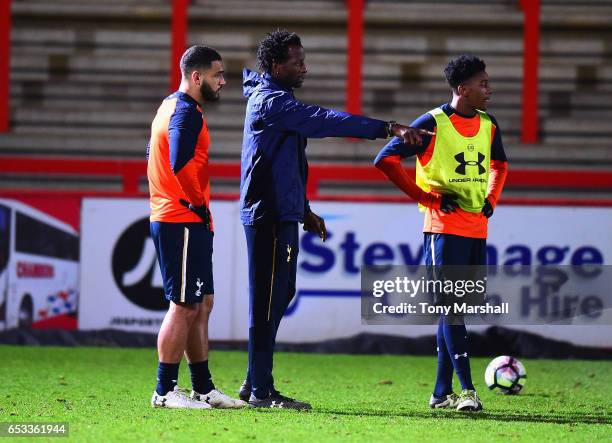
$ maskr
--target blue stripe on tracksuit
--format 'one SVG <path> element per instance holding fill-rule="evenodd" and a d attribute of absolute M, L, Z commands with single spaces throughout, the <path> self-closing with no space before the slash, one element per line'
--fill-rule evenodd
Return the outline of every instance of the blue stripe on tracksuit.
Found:
<path fill-rule="evenodd" d="M 278 328 L 285 312 L 296 291 L 297 258 L 299 245 L 298 222 L 276 222 L 244 227 L 247 244 L 249 267 L 249 314 L 248 379 L 252 386 L 252 393 L 259 398 L 265 398 L 269 396 L 272 385 L 273 354 Z"/>
<path fill-rule="evenodd" d="M 424 249 L 425 265 L 486 265 L 486 239 L 464 237 L 450 234 L 424 233 Z"/>

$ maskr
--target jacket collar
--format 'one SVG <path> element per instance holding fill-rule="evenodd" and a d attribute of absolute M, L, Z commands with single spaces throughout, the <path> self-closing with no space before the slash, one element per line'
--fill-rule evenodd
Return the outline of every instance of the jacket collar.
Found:
<path fill-rule="evenodd" d="M 285 91 L 293 95 L 293 88 L 286 88 L 282 87 L 277 83 L 273 79 L 267 72 L 261 75 L 259 73 L 252 71 L 247 68 L 243 68 L 243 95 L 248 98 L 254 91 L 257 88 L 261 85 L 265 85 L 273 89 L 278 90 Z"/>
<path fill-rule="evenodd" d="M 272 76 L 268 73 L 263 73 L 263 78 L 271 85 L 277 89 L 278 89 L 291 93 L 293 93 L 293 88 L 288 88 L 280 86 L 280 85 L 273 80 Z"/>

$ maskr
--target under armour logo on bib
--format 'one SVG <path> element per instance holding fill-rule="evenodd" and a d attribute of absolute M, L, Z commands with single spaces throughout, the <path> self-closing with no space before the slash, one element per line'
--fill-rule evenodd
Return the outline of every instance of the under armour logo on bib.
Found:
<path fill-rule="evenodd" d="M 479 175 L 486 173 L 486 168 L 482 164 L 485 159 L 485 155 L 479 152 L 478 155 L 478 161 L 473 160 L 465 161 L 465 152 L 457 153 L 454 158 L 456 159 L 459 164 L 456 168 L 455 172 L 461 175 L 466 175 L 466 166 L 477 166 Z"/>

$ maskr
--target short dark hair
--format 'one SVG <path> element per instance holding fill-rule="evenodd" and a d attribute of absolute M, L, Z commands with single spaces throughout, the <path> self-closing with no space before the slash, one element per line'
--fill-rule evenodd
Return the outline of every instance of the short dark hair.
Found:
<path fill-rule="evenodd" d="M 258 65 L 263 72 L 271 72 L 273 62 L 279 63 L 283 63 L 289 58 L 288 49 L 290 45 L 297 45 L 302 46 L 300 37 L 296 34 L 283 29 L 276 29 L 278 30 L 266 34 L 266 36 L 260 43 L 257 53 Z"/>
<path fill-rule="evenodd" d="M 461 84 L 481 72 L 485 71 L 486 65 L 484 61 L 474 55 L 463 54 L 450 61 L 444 70 L 445 76 L 450 86 L 455 89 Z"/>
<path fill-rule="evenodd" d="M 222 60 L 221 56 L 215 49 L 205 46 L 199 45 L 195 45 L 188 48 L 183 54 L 180 60 L 180 69 L 184 77 L 187 76 L 197 69 L 206 69 L 210 68 L 213 62 Z"/>

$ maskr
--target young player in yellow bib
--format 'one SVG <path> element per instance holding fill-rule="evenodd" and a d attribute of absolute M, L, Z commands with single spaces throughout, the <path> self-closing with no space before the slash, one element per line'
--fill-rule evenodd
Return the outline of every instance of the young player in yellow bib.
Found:
<path fill-rule="evenodd" d="M 485 63 L 475 56 L 463 55 L 449 62 L 444 72 L 453 94 L 452 101 L 428 112 L 417 119 L 409 126 L 434 132 L 433 136 L 423 136 L 423 145 L 409 145 L 395 138 L 381 150 L 375 161 L 376 166 L 399 188 L 416 201 L 425 212 L 424 229 L 424 250 L 425 264 L 431 267 L 443 265 L 459 266 L 486 265 L 486 245 L 488 218 L 492 216 L 507 174 L 507 162 L 498 125 L 494 117 L 485 112 L 492 93 Z M 429 404 L 431 408 L 455 408 L 461 411 L 482 411 L 482 405 L 472 382 L 470 369 L 467 331 L 462 317 L 442 315 L 439 321 L 437 336 L 438 364 L 436 382 Z M 416 156 L 416 184 L 401 165 L 401 158 Z M 460 396 L 454 393 L 452 387 L 453 372 L 456 372 L 462 388 Z"/>

